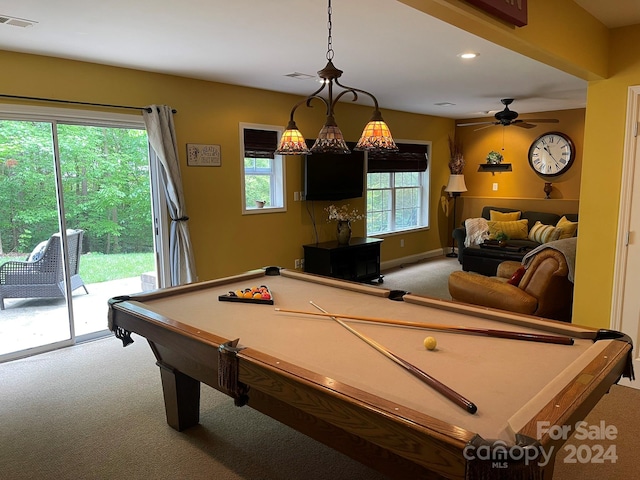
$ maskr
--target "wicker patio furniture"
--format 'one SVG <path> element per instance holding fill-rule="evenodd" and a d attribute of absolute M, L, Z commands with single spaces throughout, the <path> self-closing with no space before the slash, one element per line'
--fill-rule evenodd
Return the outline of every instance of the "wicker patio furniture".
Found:
<path fill-rule="evenodd" d="M 63 258 L 61 252 L 61 239 L 60 232 L 52 235 L 38 255 L 31 254 L 28 261 L 10 261 L 0 266 L 0 309 L 5 310 L 4 299 L 9 298 L 65 298 L 63 266 Z M 83 230 L 67 230 L 67 236 L 71 285 L 71 291 L 83 287 L 88 295 L 88 291 L 78 272 L 82 246 Z"/>

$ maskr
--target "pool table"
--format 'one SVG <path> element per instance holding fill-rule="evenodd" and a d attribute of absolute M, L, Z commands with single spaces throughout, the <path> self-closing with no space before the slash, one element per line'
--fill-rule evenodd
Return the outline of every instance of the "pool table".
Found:
<path fill-rule="evenodd" d="M 542 426 L 573 425 L 584 417 L 622 375 L 633 376 L 630 360 L 631 340 L 622 334 L 436 299 L 290 270 L 270 267 L 227 278 L 109 299 L 109 328 L 127 345 L 133 332 L 147 339 L 160 367 L 167 421 L 172 428 L 182 430 L 199 423 L 199 401 L 201 381 L 229 395 L 238 406 L 249 406 L 394 478 L 551 478 L 555 453 L 564 441 L 550 436 Z M 508 339 L 347 319 L 348 315 L 568 337 L 574 338 L 571 345 Z M 318 312 L 309 301 L 336 315 L 348 326 L 476 404 L 477 412 L 471 414 L 329 317 L 277 311 L 282 309 Z M 264 284 L 272 294 L 273 305 L 219 300 L 229 292 Z M 426 336 L 436 336 L 438 347 L 427 351 L 422 343 Z M 507 448 L 507 457 L 498 455 Z"/>

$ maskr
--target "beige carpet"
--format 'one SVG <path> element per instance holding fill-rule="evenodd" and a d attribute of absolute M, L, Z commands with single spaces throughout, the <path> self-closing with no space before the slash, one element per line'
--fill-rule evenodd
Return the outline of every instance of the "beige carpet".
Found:
<path fill-rule="evenodd" d="M 407 264 L 381 272 L 384 277 L 382 287 L 389 289 L 396 289 L 408 291 L 415 294 L 431 296 L 437 298 L 451 300 L 448 290 L 448 277 L 451 272 L 462 270 L 461 265 L 456 258 L 451 258 L 443 256 L 423 260 L 415 263 Z"/>
<path fill-rule="evenodd" d="M 120 342 L 112 337 L 0 365 L 0 480 L 154 479 L 277 480 L 381 480 L 386 477 L 246 407 L 237 409 L 229 398 L 208 387 L 202 387 L 201 425 L 180 434 L 166 425 L 158 369 L 150 349 L 144 340 L 138 337 L 133 345 L 123 349 Z M 568 440 L 582 456 L 593 455 L 597 444 L 614 445 L 617 457 L 615 464 L 607 460 L 601 465 L 588 463 L 564 464 L 561 455 L 556 463 L 556 480 L 583 480 L 637 478 L 637 453 L 640 449 L 640 412 L 640 391 L 616 385 L 586 419 L 588 426 L 604 424 L 618 429 L 617 438 L 609 442 Z M 411 276 L 433 279 L 436 275 L 428 272 L 431 262 L 422 262 Z M 405 281 L 401 281 L 407 290 L 418 291 Z M 385 285 L 396 281 L 390 274 L 385 280 Z"/>

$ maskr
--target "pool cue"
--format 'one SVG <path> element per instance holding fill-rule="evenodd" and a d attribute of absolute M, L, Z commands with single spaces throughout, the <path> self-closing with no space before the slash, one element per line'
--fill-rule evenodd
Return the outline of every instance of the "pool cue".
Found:
<path fill-rule="evenodd" d="M 276 308 L 276 311 L 321 316 L 337 317 L 362 321 L 420 328 L 431 330 L 447 331 L 457 333 L 481 335 L 500 338 L 567 345 L 574 345 L 574 339 L 570 337 L 553 335 L 529 333 L 459 326 L 450 326 L 438 324 L 433 324 L 401 320 L 388 319 L 384 318 L 332 313 L 321 313 L 309 311 L 295 310 Z"/>
<path fill-rule="evenodd" d="M 475 414 L 477 410 L 476 405 L 444 384 L 395 354 L 372 339 L 357 331 L 336 317 L 330 314 L 312 301 L 309 303 L 322 312 L 328 315 L 335 321 L 372 347 L 405 369 L 416 377 L 430 386 L 439 393 L 471 414 Z"/>

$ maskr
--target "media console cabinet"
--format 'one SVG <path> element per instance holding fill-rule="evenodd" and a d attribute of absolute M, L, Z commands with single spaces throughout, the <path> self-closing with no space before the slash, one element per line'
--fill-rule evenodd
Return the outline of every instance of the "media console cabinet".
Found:
<path fill-rule="evenodd" d="M 380 246 L 382 239 L 372 238 L 352 237 L 348 245 L 339 245 L 337 241 L 324 242 L 315 244 L 303 245 L 304 251 L 304 272 L 359 282 L 366 282 L 377 281 L 382 284 L 382 277 L 380 273 Z"/>

